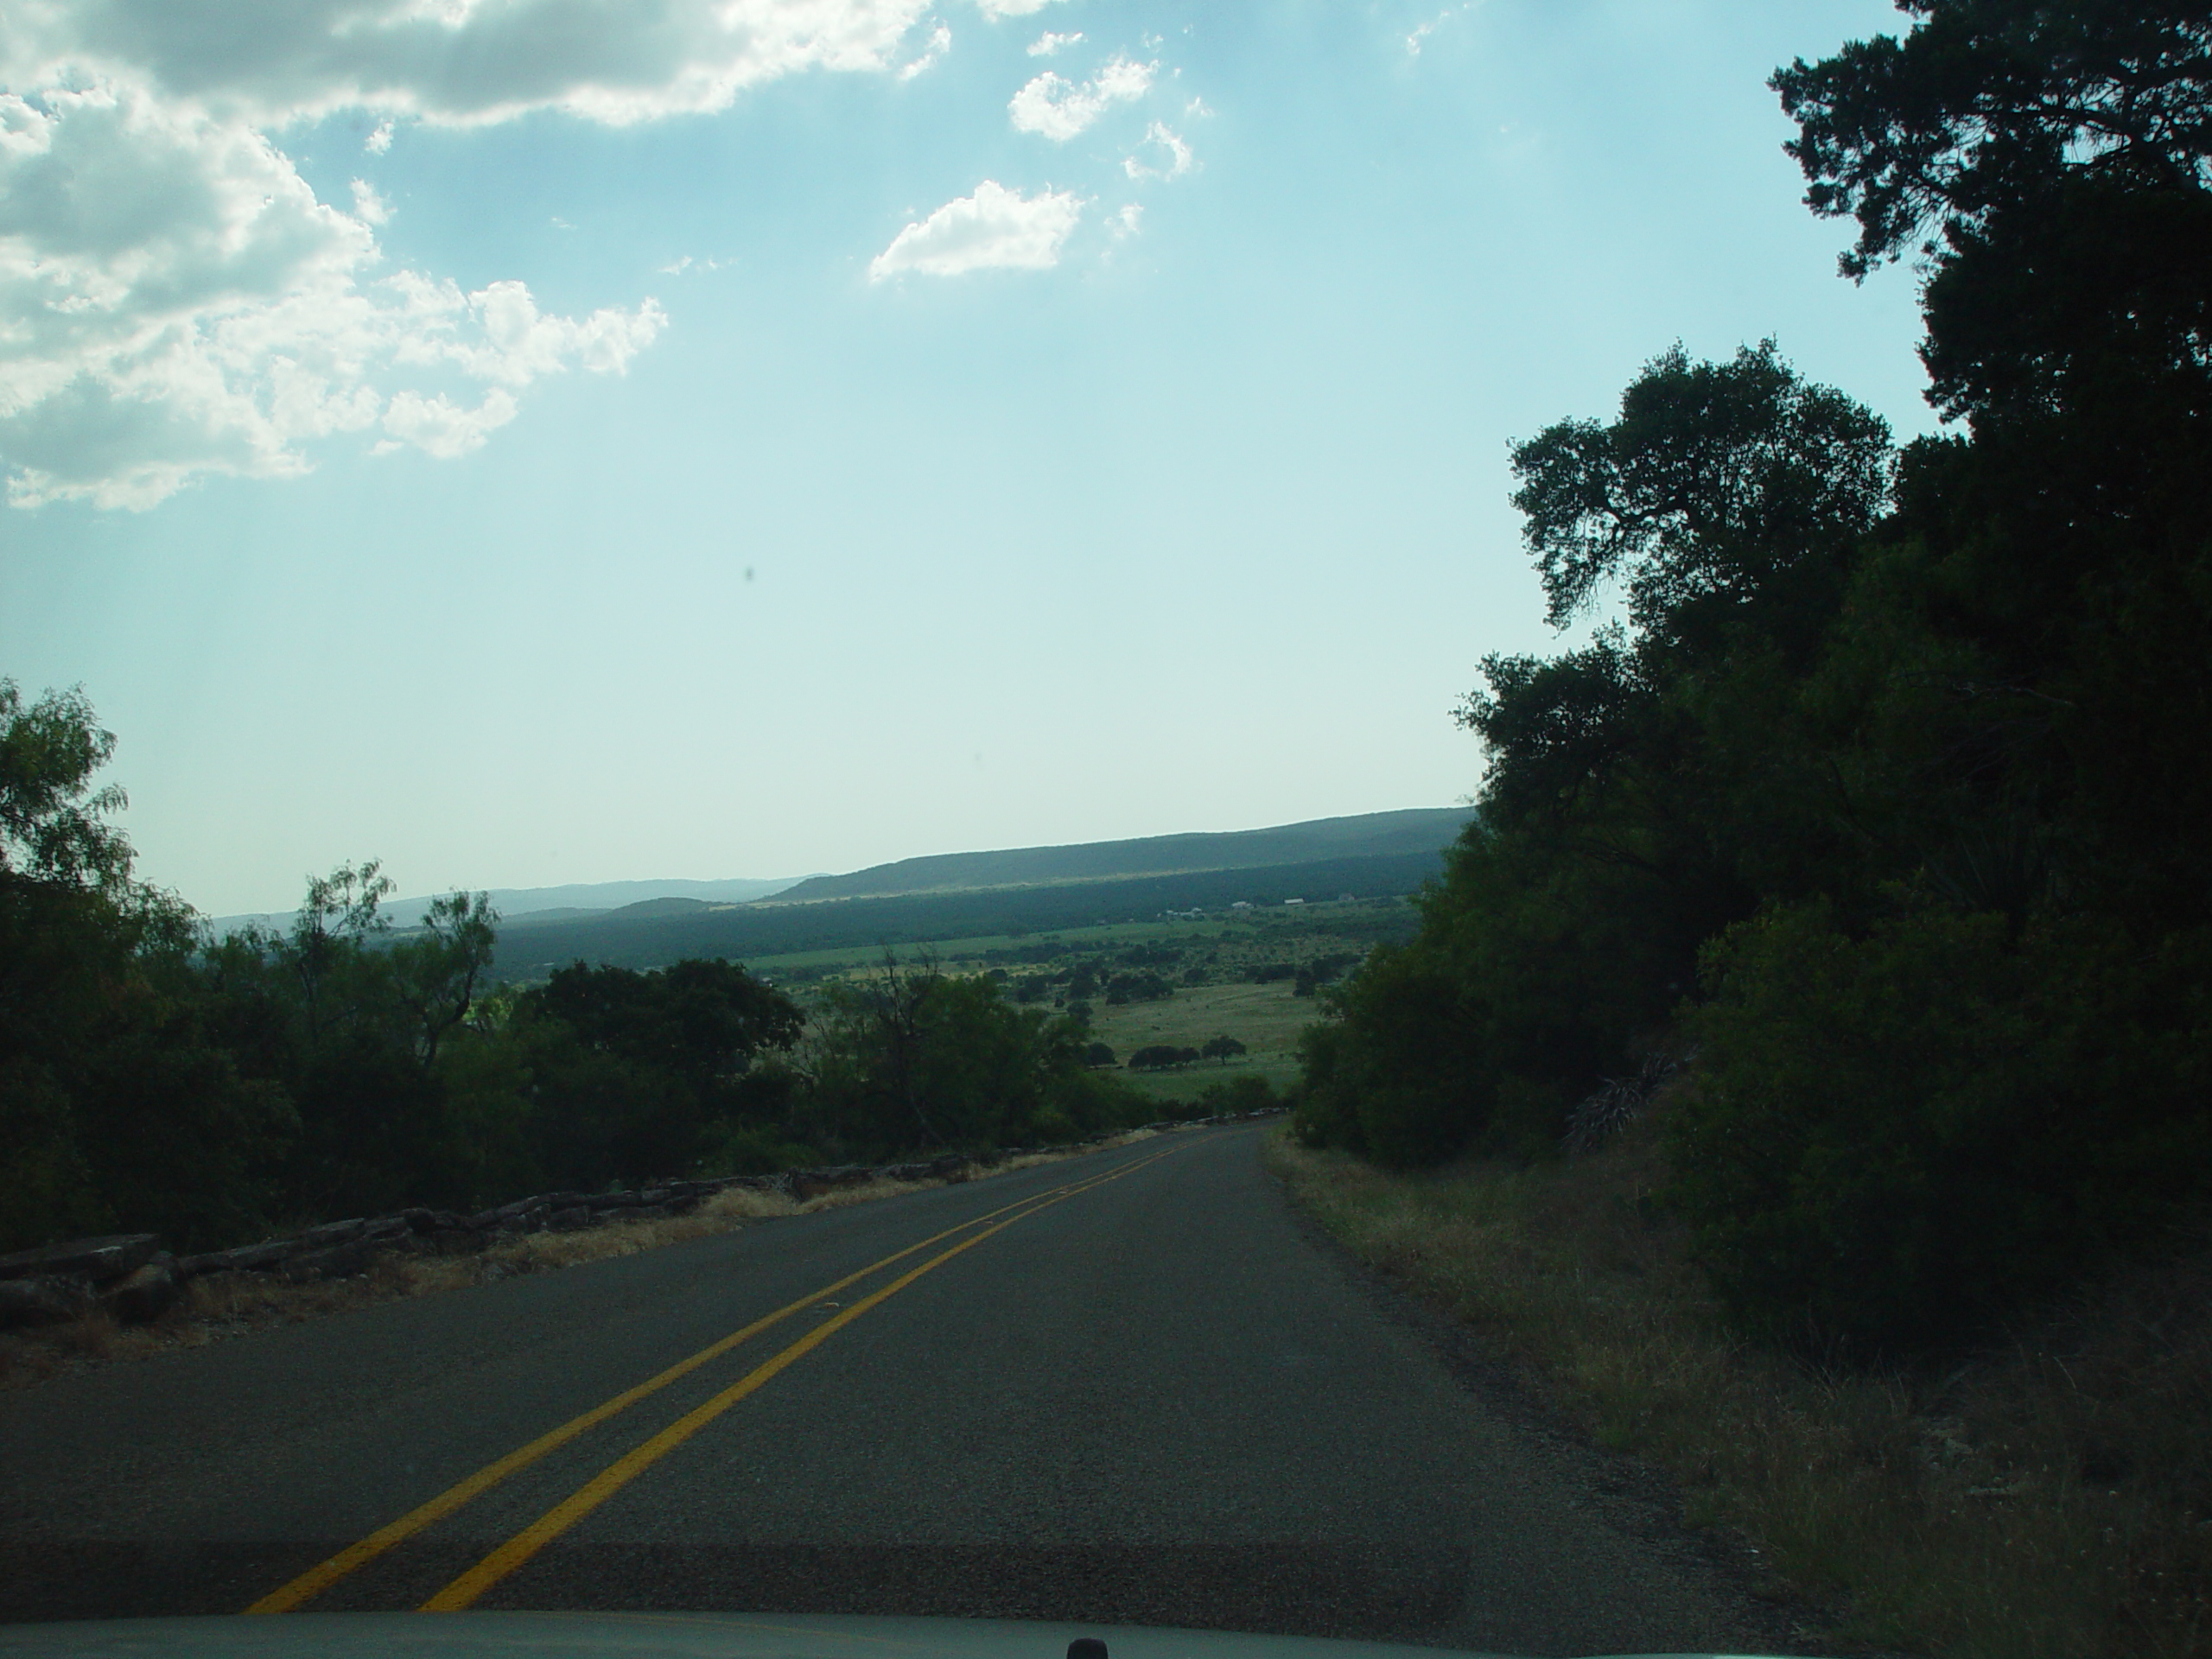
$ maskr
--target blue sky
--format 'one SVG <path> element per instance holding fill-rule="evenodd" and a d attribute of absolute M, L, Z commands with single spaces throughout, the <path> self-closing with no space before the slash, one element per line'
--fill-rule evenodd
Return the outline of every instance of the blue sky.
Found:
<path fill-rule="evenodd" d="M 1904 434 L 1928 429 L 1910 276 L 1840 280 L 1843 227 L 1808 214 L 1767 73 L 1898 22 L 1885 4 L 1491 0 L 1468 5 L 870 0 L 664 0 L 603 9 L 558 0 L 208 0 L 180 32 L 154 0 L 41 1 L 0 22 L 0 670 L 27 690 L 81 683 L 114 731 L 142 873 L 215 913 L 289 905 L 308 871 L 378 855 L 408 890 L 836 870 L 920 853 L 1252 825 L 1457 800 L 1479 783 L 1480 753 L 1448 717 L 1484 652 L 1551 646 L 1508 501 L 1507 443 L 1566 415 L 1605 415 L 1642 363 L 1677 340 L 1706 357 L 1771 334 L 1802 370 L 1866 400 Z"/>

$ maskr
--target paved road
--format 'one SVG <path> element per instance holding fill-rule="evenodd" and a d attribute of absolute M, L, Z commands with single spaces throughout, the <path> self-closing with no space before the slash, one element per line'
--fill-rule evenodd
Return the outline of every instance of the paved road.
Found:
<path fill-rule="evenodd" d="M 1773 1647 L 1781 1620 L 1607 1472 L 1611 1463 L 1496 1409 L 1290 1212 L 1262 1166 L 1254 1129 L 1169 1136 L 1090 1157 L 573 1269 L 359 1313 L 0 1395 L 0 1620 L 243 1610 L 543 1437 L 753 1321 L 935 1234 L 949 1236 L 785 1318 L 540 1456 L 298 1599 L 311 1611 L 414 1608 L 442 1593 L 480 1607 L 729 1610 L 1037 1618 L 1388 1638 L 1535 1654 Z"/>

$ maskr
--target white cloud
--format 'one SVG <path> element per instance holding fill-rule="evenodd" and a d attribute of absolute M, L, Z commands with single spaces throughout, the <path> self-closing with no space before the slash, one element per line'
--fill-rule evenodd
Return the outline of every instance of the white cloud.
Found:
<path fill-rule="evenodd" d="M 1418 24 L 1405 36 L 1404 44 L 1409 56 L 1417 57 L 1421 54 L 1428 39 L 1439 27 L 1456 15 L 1471 9 L 1470 4 L 1464 4 L 1447 6 L 1433 18 Z"/>
<path fill-rule="evenodd" d="M 1063 49 L 1083 41 L 1086 37 L 1082 32 L 1056 33 L 1047 31 L 1027 48 L 1027 56 L 1054 56 Z"/>
<path fill-rule="evenodd" d="M 461 454 L 511 419 L 523 386 L 567 366 L 618 372 L 665 324 L 653 302 L 576 319 L 541 316 L 520 283 L 496 283 L 469 296 L 435 276 L 385 268 L 374 232 L 390 210 L 368 181 L 352 185 L 351 211 L 319 200 L 270 135 L 340 110 L 368 117 L 365 153 L 386 153 L 399 123 L 478 126 L 545 110 L 615 125 L 726 106 L 747 87 L 804 70 L 891 72 L 931 0 L 12 0 L 1 10 L 0 191 L 0 466 L 19 505 L 73 497 L 115 506 L 148 507 L 203 473 L 274 477 L 307 469 L 306 441 L 383 424 L 387 442 Z M 988 16 L 1034 10 L 1043 0 L 978 0 Z M 909 70 L 940 57 L 949 36 L 940 24 Z"/>
<path fill-rule="evenodd" d="M 1030 16 L 1042 10 L 1052 0 L 976 0 L 978 9 L 986 18 L 994 21 L 1012 17 Z"/>
<path fill-rule="evenodd" d="M 504 389 L 493 389 L 474 410 L 455 405 L 442 393 L 426 399 L 412 391 L 397 393 L 384 414 L 383 427 L 392 437 L 377 446 L 378 453 L 391 453 L 411 445 L 439 459 L 457 459 L 481 447 L 492 431 L 511 421 L 518 410 L 513 397 Z"/>
<path fill-rule="evenodd" d="M 1061 246 L 1079 219 L 1084 205 L 1074 194 L 1044 191 L 1027 198 L 990 180 L 984 180 L 972 195 L 948 202 L 923 220 L 907 224 L 869 266 L 870 279 L 878 282 L 906 271 L 947 276 L 990 268 L 1048 269 L 1058 264 Z"/>
<path fill-rule="evenodd" d="M 931 68 L 944 59 L 950 48 L 952 36 L 949 27 L 939 22 L 935 28 L 921 54 L 902 66 L 898 71 L 899 78 L 903 80 L 912 79 Z"/>
<path fill-rule="evenodd" d="M 1166 180 L 1176 179 L 1191 171 L 1195 163 L 1192 149 L 1183 138 L 1162 123 L 1155 121 L 1151 124 L 1137 152 L 1124 158 L 1124 173 L 1132 179 L 1150 178 Z M 1152 166 L 1139 157 L 1145 150 L 1163 152 L 1160 166 Z"/>
<path fill-rule="evenodd" d="M 1075 84 L 1050 71 L 1039 74 L 1017 92 L 1008 105 L 1013 124 L 1019 130 L 1036 133 L 1057 142 L 1066 142 L 1090 126 L 1113 105 L 1139 99 L 1148 90 L 1158 65 L 1138 63 L 1117 54 L 1089 84 Z"/>
<path fill-rule="evenodd" d="M 389 206 L 366 181 L 357 178 L 351 181 L 351 193 L 353 198 L 355 216 L 369 225 L 380 225 L 389 221 L 391 212 Z"/>
<path fill-rule="evenodd" d="M 537 378 L 575 365 L 619 372 L 665 323 L 658 306 L 602 310 L 582 321 L 540 315 L 521 283 L 494 283 L 474 295 L 415 271 L 384 272 L 372 226 L 384 204 L 365 182 L 356 191 L 353 215 L 319 200 L 285 156 L 249 124 L 124 85 L 107 81 L 28 98 L 0 93 L 0 448 L 11 500 L 21 506 L 73 497 L 110 507 L 149 507 L 203 473 L 273 478 L 306 471 L 303 442 L 386 423 L 393 437 L 454 454 L 461 427 L 426 416 L 454 381 L 490 385 L 505 399 Z M 490 398 L 469 416 L 480 434 L 512 416 Z"/>
<path fill-rule="evenodd" d="M 1137 233 L 1141 227 L 1143 211 L 1141 204 L 1132 202 L 1124 205 L 1108 220 L 1109 232 L 1116 240 L 1124 239 Z"/>
<path fill-rule="evenodd" d="M 804 69 L 886 70 L 929 0 L 639 0 L 639 4 L 582 4 L 579 0 L 11 0 L 0 30 L 0 85 L 20 90 L 106 77 L 141 78 L 167 99 L 188 99 L 264 128 L 345 108 L 448 124 L 478 124 L 549 108 L 613 124 L 724 108 L 745 88 Z"/>

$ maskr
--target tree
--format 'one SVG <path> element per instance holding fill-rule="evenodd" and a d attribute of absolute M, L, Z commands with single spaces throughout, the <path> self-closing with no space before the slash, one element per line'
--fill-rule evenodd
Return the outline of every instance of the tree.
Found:
<path fill-rule="evenodd" d="M 195 920 L 186 906 L 133 880 L 129 840 L 105 819 L 126 805 L 122 789 L 93 782 L 116 747 L 81 691 L 47 692 L 27 708 L 13 682 L 0 679 L 0 1250 L 119 1226 L 157 1229 L 184 1248 L 237 1236 L 264 1217 L 274 1165 L 294 1127 L 283 1093 L 244 1078 L 209 1021 L 194 969 Z"/>
<path fill-rule="evenodd" d="M 129 880 L 133 855 L 124 835 L 102 820 L 127 806 L 127 796 L 117 784 L 93 788 L 92 777 L 112 758 L 116 738 L 100 727 L 81 688 L 47 692 L 27 709 L 14 680 L 0 677 L 0 875 L 16 875 L 86 890 L 116 891 Z"/>
<path fill-rule="evenodd" d="M 644 973 L 615 966 L 573 963 L 518 1000 L 518 1024 L 532 1071 L 533 1136 L 541 1164 L 554 1179 L 594 1186 L 611 1179 L 647 1179 L 690 1170 L 719 1147 L 741 1162 L 752 1158 L 732 1141 L 747 1135 L 771 1145 L 788 1143 L 789 1078 L 766 1064 L 797 1043 L 805 1018 L 790 998 L 728 961 L 692 959 Z"/>
<path fill-rule="evenodd" d="M 1859 219 L 1847 275 L 1918 253 L 1932 403 L 1966 429 L 1891 454 L 1883 423 L 1838 392 L 1804 383 L 1767 343 L 1718 365 L 1663 353 L 1624 392 L 1618 420 L 1561 422 L 1515 449 L 1516 496 L 1555 626 L 1619 591 L 1626 612 L 1579 651 L 1491 659 L 1459 716 L 1488 749 L 1481 803 L 1405 945 L 1376 950 L 1302 1036 L 1298 1134 L 1391 1163 L 1426 1164 L 1460 1152 L 1555 1156 L 1568 1110 L 1627 1055 L 1694 1046 L 1696 1084 L 1665 1106 L 1673 1211 L 1727 1305 L 1746 1324 L 1836 1352 L 1883 1353 L 1955 1340 L 2119 1252 L 2164 1247 L 2212 1193 L 2212 891 L 2202 880 L 2203 825 L 2212 820 L 2212 7 L 2107 0 L 1901 0 L 1916 29 L 1777 73 L 1815 211 Z"/>
<path fill-rule="evenodd" d="M 1230 1058 L 1244 1056 L 1248 1052 L 1246 1046 L 1237 1039 L 1225 1035 L 1219 1035 L 1205 1042 L 1200 1050 L 1201 1058 L 1218 1060 L 1225 1065 Z"/>
<path fill-rule="evenodd" d="M 424 1066 L 435 1066 L 442 1039 L 468 1017 L 493 959 L 499 912 L 490 904 L 488 893 L 455 893 L 435 899 L 425 916 L 423 934 L 391 946 L 391 958 L 401 999 L 417 1020 L 416 1052 Z"/>
<path fill-rule="evenodd" d="M 1904 41 L 1878 35 L 1813 65 L 1798 59 L 1770 82 L 1801 132 L 1787 147 L 1808 179 L 1808 203 L 1817 214 L 1856 218 L 1859 235 L 1840 265 L 1854 279 L 1911 252 L 1927 262 L 1928 359 L 1936 403 L 1953 416 L 2100 403 L 2113 395 L 2110 382 L 2183 381 L 2201 393 L 2212 371 L 2212 288 L 2204 279 L 2212 245 L 2212 13 L 2199 1 L 1901 0 L 1900 9 L 1919 20 Z"/>
<path fill-rule="evenodd" d="M 1931 402 L 1970 429 L 1971 441 L 1924 442 L 1908 454 L 1890 588 L 1876 619 L 1927 641 L 1922 709 L 1942 720 L 1942 743 L 1930 746 L 1943 792 L 1970 799 L 1972 814 L 2044 820 L 2068 884 L 2129 908 L 2147 929 L 2168 925 L 2177 898 L 2195 893 L 2200 825 L 2212 811 L 2212 780 L 2196 760 L 2212 715 L 2212 669 L 2200 644 L 2212 626 L 2212 10 L 2197 3 L 2124 4 L 2119 0 L 1910 0 L 1909 36 L 1856 42 L 1821 63 L 1794 62 L 1772 80 L 1801 132 L 1789 147 L 1807 176 L 1814 211 L 1858 220 L 1847 275 L 1912 254 L 1922 259 Z"/>
<path fill-rule="evenodd" d="M 1737 608 L 1757 601 L 1773 609 L 1777 599 L 1823 621 L 1847 556 L 1885 507 L 1892 450 L 1886 423 L 1836 391 L 1806 383 L 1782 361 L 1771 340 L 1725 364 L 1691 363 L 1679 345 L 1653 360 L 1623 395 L 1617 421 L 1564 420 L 1512 449 L 1516 506 L 1525 515 L 1524 537 L 1547 592 L 1548 620 L 1560 627 L 1592 603 L 1608 582 L 1625 588 L 1630 620 L 1650 645 L 1710 644 Z"/>
<path fill-rule="evenodd" d="M 1103 1045 L 1092 1045 L 1083 1021 L 1012 1001 L 988 977 L 942 976 L 924 958 L 924 972 L 893 961 L 867 984 L 830 987 L 804 1053 L 804 1082 L 795 1107 L 808 1138 L 842 1158 L 892 1156 L 922 1146 L 989 1147 L 1035 1140 L 1057 1141 L 1141 1119 L 1144 1104 L 1094 1065 Z"/>
<path fill-rule="evenodd" d="M 1840 263 L 1854 279 L 1909 250 L 1942 258 L 1931 231 L 1955 243 L 2059 185 L 2075 180 L 2120 179 L 2133 188 L 2202 192 L 2212 143 L 2212 12 L 2190 0 L 2070 0 L 2025 4 L 2022 0 L 1899 0 L 1899 10 L 1923 20 L 1903 44 L 1889 35 L 1850 44 L 1831 60 L 1778 69 L 1770 83 L 1802 131 L 1786 148 L 1812 181 L 1807 202 L 1817 214 L 1857 218 L 1859 239 Z"/>

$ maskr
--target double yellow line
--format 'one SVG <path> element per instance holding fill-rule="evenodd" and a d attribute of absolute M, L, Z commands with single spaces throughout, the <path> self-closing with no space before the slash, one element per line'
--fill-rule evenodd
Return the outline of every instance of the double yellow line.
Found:
<path fill-rule="evenodd" d="M 594 1478 L 423 1603 L 422 1611 L 461 1611 L 699 1430 L 861 1316 L 957 1255 L 1031 1215 L 1170 1156 L 1173 1147 L 1097 1178 L 1065 1184 L 976 1217 L 886 1256 L 734 1332 L 657 1375 L 521 1446 L 251 1605 L 247 1613 L 280 1613 L 293 1610 L 513 1475 L 760 1333 L 881 1270 L 970 1229 L 982 1228 L 842 1311 L 600 1471 Z"/>

